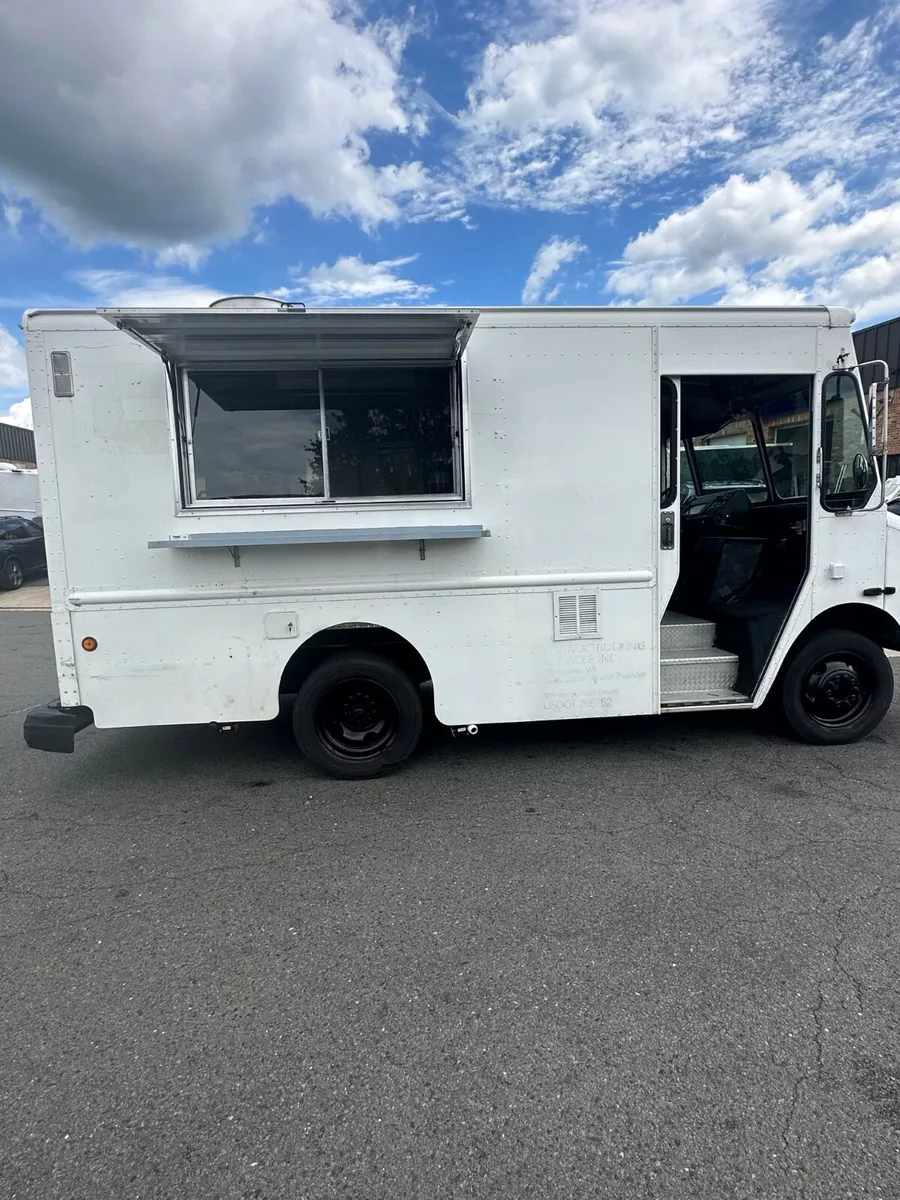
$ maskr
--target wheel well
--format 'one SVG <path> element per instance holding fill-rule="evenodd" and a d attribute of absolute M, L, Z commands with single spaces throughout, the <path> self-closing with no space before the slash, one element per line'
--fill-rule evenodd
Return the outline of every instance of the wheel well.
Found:
<path fill-rule="evenodd" d="M 422 656 L 410 642 L 395 632 L 382 626 L 355 623 L 330 627 L 318 632 L 298 647 L 285 666 L 279 686 L 279 695 L 292 695 L 297 693 L 309 672 L 330 655 L 344 650 L 366 650 L 388 658 L 408 674 L 414 683 L 421 685 L 430 679 L 430 673 Z"/>
<path fill-rule="evenodd" d="M 860 604 L 846 604 L 829 609 L 817 615 L 801 634 L 801 639 L 806 633 L 825 628 L 847 629 L 867 637 L 886 649 L 900 650 L 900 626 L 894 618 L 884 611 L 873 606 Z"/>

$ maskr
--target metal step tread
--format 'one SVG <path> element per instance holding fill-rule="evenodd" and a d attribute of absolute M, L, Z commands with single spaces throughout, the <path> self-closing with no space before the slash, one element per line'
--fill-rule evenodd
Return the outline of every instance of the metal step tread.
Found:
<path fill-rule="evenodd" d="M 713 625 L 714 623 L 703 619 L 667 609 L 664 613 L 661 622 L 662 626 L 693 625 Z"/>
<path fill-rule="evenodd" d="M 702 691 L 662 692 L 660 696 L 661 707 L 665 708 L 695 705 L 741 703 L 749 703 L 749 696 L 731 689 L 711 689 Z"/>
<path fill-rule="evenodd" d="M 696 648 L 713 647 L 715 639 L 715 626 L 714 622 L 668 610 L 662 616 L 660 631 L 660 642 L 662 650 L 678 648 Z"/>
<path fill-rule="evenodd" d="M 718 664 L 727 662 L 736 663 L 740 660 L 738 655 L 715 647 L 705 647 L 701 648 L 664 648 L 661 652 L 661 665 L 675 664 L 684 665 L 688 664 L 693 665 Z"/>
<path fill-rule="evenodd" d="M 730 693 L 734 688 L 739 669 L 739 655 L 710 645 L 695 646 L 682 644 L 676 647 L 662 646 L 660 662 L 660 692 L 672 704 L 679 702 L 674 697 L 690 697 L 688 703 L 715 703 L 718 693 Z M 714 696 L 712 701 L 702 699 L 706 695 Z"/>

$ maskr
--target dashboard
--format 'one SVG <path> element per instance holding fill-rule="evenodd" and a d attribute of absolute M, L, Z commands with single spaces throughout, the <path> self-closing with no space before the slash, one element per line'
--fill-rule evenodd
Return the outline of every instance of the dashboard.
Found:
<path fill-rule="evenodd" d="M 745 488 L 734 488 L 691 496 L 682 502 L 682 520 L 689 521 L 731 524 L 748 514 L 753 506 Z"/>

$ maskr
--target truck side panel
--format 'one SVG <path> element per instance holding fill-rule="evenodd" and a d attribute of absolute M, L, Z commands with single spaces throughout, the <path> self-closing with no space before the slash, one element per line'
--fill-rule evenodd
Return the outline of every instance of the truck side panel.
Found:
<path fill-rule="evenodd" d="M 46 397 L 39 419 L 52 427 L 56 480 L 62 516 L 51 537 L 62 560 L 50 575 L 55 607 L 73 615 L 60 670 L 75 662 L 78 682 L 65 699 L 92 707 L 101 726 L 265 718 L 275 712 L 279 679 L 287 659 L 306 636 L 338 623 L 359 621 L 387 626 L 414 643 L 433 673 L 437 714 L 450 723 L 652 712 L 655 707 L 654 531 L 658 494 L 651 327 L 524 327 L 497 319 L 477 328 L 469 346 L 468 375 L 471 498 L 439 509 L 414 502 L 397 507 L 179 513 L 172 450 L 173 431 L 164 372 L 156 356 L 96 317 L 85 316 L 83 329 L 45 327 L 43 354 L 66 349 L 72 356 L 75 397 Z M 430 543 L 422 560 L 416 543 L 263 547 L 242 550 L 239 568 L 226 550 L 148 549 L 147 541 L 199 529 L 223 531 L 411 524 L 438 521 L 484 524 L 490 538 Z M 557 594 L 593 596 L 599 623 L 586 637 L 557 639 Z M 297 611 L 297 639 L 266 638 L 266 613 Z M 85 635 L 99 641 L 92 655 L 80 649 Z M 334 587 L 358 591 L 353 599 L 329 594 Z"/>
<path fill-rule="evenodd" d="M 553 642 L 553 598 L 546 589 L 493 593 L 453 592 L 440 595 L 342 598 L 329 601 L 327 615 L 318 600 L 150 606 L 79 610 L 71 615 L 76 645 L 86 636 L 97 638 L 98 650 L 80 655 L 79 676 L 83 699 L 93 710 L 98 727 L 265 720 L 278 714 L 278 683 L 289 656 L 327 623 L 365 622 L 383 626 L 410 642 L 423 655 L 433 677 L 437 718 L 449 724 L 522 721 L 647 712 L 646 630 L 653 616 L 651 587 L 602 589 L 603 618 L 608 628 L 629 634 L 597 640 Z M 295 626 L 296 636 L 270 639 L 265 636 L 266 617 L 275 613 Z"/>

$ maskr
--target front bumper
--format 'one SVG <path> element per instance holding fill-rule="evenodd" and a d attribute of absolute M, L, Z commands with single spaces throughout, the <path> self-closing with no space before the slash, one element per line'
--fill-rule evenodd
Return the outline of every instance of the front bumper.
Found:
<path fill-rule="evenodd" d="M 84 706 L 62 707 L 58 699 L 46 705 L 30 710 L 25 717 L 24 726 L 24 740 L 30 748 L 59 753 L 74 753 L 74 735 L 93 723 L 94 718 L 91 709 Z"/>

